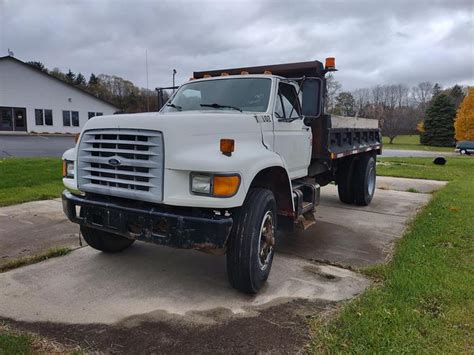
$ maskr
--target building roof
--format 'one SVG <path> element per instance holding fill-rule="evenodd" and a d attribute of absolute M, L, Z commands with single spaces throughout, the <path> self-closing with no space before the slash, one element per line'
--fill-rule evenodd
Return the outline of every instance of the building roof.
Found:
<path fill-rule="evenodd" d="M 112 106 L 118 110 L 120 110 L 120 108 L 113 103 L 107 100 L 105 100 L 96 96 L 89 92 L 77 86 L 62 80 L 33 66 L 26 63 L 14 57 L 10 56 L 2 56 L 4 57 L 0 57 L 0 62 L 4 60 L 10 60 L 14 62 L 22 65 L 41 74 L 60 82 L 61 83 L 81 92 L 95 99 L 103 102 L 107 104 Z"/>

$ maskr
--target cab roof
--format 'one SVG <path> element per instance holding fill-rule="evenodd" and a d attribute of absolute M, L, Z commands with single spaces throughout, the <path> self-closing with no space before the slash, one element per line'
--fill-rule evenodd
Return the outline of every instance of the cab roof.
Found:
<path fill-rule="evenodd" d="M 309 61 L 307 62 L 301 62 L 281 64 L 266 65 L 260 66 L 235 68 L 203 71 L 197 71 L 193 73 L 193 77 L 196 79 L 207 77 L 216 77 L 224 75 L 258 74 L 262 74 L 266 73 L 287 78 L 297 78 L 305 76 L 308 77 L 322 77 L 326 72 L 323 63 L 319 61 Z"/>

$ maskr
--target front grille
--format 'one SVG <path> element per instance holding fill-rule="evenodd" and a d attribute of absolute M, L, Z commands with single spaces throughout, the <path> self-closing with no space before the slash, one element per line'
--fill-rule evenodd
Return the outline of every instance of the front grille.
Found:
<path fill-rule="evenodd" d="M 79 146 L 78 165 L 78 186 L 81 191 L 90 192 L 113 196 L 156 202 L 162 201 L 163 166 L 163 138 L 161 132 L 135 129 L 101 129 L 99 130 L 90 130 L 83 133 Z"/>

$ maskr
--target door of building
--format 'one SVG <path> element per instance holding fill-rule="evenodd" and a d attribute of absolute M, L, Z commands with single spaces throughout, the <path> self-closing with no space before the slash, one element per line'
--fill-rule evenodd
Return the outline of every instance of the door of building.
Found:
<path fill-rule="evenodd" d="M 26 131 L 27 129 L 26 116 L 26 109 L 24 108 L 13 108 L 13 114 L 14 122 L 13 129 L 16 131 Z"/>
<path fill-rule="evenodd" d="M 0 107 L 0 131 L 26 131 L 27 129 L 26 112 L 25 108 Z"/>

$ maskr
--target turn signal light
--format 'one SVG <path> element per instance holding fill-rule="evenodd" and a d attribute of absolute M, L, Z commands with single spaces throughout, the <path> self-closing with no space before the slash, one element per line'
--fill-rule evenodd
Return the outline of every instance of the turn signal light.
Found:
<path fill-rule="evenodd" d="M 67 175 L 67 164 L 65 160 L 62 160 L 62 177 L 66 177 Z"/>
<path fill-rule="evenodd" d="M 212 190 L 212 195 L 222 197 L 229 197 L 235 195 L 239 187 L 240 183 L 240 175 L 228 175 L 230 176 L 215 175 L 213 178 Z"/>
<path fill-rule="evenodd" d="M 233 139 L 221 139 L 220 142 L 220 150 L 224 155 L 231 156 L 234 151 L 235 145 L 235 143 Z"/>
<path fill-rule="evenodd" d="M 79 133 L 75 135 L 75 143 L 77 143 L 79 141 L 80 133 Z"/>

